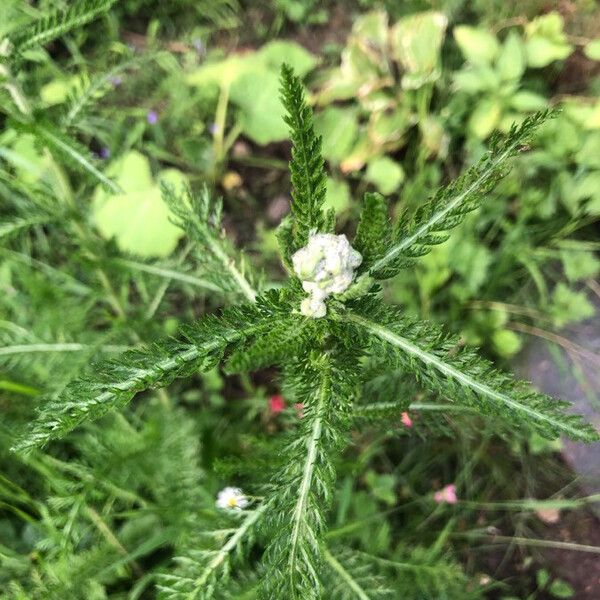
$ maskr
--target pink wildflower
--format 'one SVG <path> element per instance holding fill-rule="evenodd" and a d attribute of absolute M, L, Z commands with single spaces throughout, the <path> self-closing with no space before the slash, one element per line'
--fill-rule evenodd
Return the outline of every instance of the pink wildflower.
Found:
<path fill-rule="evenodd" d="M 295 403 L 294 406 L 298 418 L 303 418 L 304 414 L 303 410 L 304 408 L 304 404 L 302 403 Z"/>
<path fill-rule="evenodd" d="M 456 492 L 456 484 L 449 484 L 434 494 L 434 500 L 439 504 L 441 503 L 456 504 L 458 500 Z"/>
<path fill-rule="evenodd" d="M 282 412 L 285 408 L 285 401 L 282 395 L 277 394 L 270 397 L 269 402 L 269 407 L 272 414 L 277 414 Z"/>
<path fill-rule="evenodd" d="M 408 428 L 410 428 L 413 426 L 413 422 L 411 418 L 408 413 L 409 412 L 403 412 L 401 416 L 401 421 L 404 426 Z"/>

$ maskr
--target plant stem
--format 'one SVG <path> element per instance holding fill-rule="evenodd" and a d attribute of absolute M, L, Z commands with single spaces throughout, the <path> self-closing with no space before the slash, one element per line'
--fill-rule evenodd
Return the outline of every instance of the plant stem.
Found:
<path fill-rule="evenodd" d="M 219 165 L 225 160 L 224 137 L 224 132 L 225 128 L 230 89 L 230 84 L 226 84 L 221 87 L 215 114 L 214 148 L 214 152 L 217 164 Z"/>
<path fill-rule="evenodd" d="M 227 558 L 231 552 L 235 550 L 238 545 L 251 527 L 259 520 L 268 505 L 266 503 L 261 505 L 253 511 L 250 514 L 232 536 L 228 540 L 224 546 L 220 549 L 206 567 L 199 578 L 196 579 L 194 583 L 195 588 L 190 596 L 189 600 L 193 600 L 198 597 L 198 594 L 203 591 L 208 578 L 220 567 Z"/>
<path fill-rule="evenodd" d="M 301 484 L 298 496 L 292 517 L 293 525 L 290 540 L 290 549 L 289 554 L 290 572 L 294 572 L 293 563 L 296 559 L 300 534 L 300 530 L 304 521 L 304 516 L 309 495 L 313 476 L 318 444 L 321 438 L 323 419 L 323 412 L 325 408 L 326 396 L 328 387 L 323 383 L 320 390 L 318 401 L 315 411 L 316 415 L 313 423 L 311 436 L 308 442 L 307 447 L 308 452 L 305 460 Z"/>
<path fill-rule="evenodd" d="M 369 596 L 364 591 L 352 577 L 350 573 L 343 567 L 329 551 L 328 549 L 324 548 L 323 551 L 323 555 L 326 561 L 356 595 L 359 600 L 370 600 Z"/>

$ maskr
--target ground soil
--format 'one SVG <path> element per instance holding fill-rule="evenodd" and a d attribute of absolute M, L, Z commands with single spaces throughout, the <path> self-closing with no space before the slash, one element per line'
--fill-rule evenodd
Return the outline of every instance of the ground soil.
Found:
<path fill-rule="evenodd" d="M 547 562 L 547 568 L 556 576 L 568 582 L 576 591 L 573 600 L 598 600 L 600 596 L 600 554 L 558 549 L 545 549 L 543 554 Z M 600 549 L 600 523 L 591 512 L 576 511 L 565 515 L 555 524 L 548 527 L 546 534 L 546 539 L 556 541 L 568 542 L 593 546 Z M 547 596 L 543 598 L 550 600 L 551 596 Z"/>

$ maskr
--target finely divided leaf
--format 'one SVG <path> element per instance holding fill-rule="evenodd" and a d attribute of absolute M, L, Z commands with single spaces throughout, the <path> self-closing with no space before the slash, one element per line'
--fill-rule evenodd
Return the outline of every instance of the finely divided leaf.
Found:
<path fill-rule="evenodd" d="M 252 271 L 248 262 L 242 253 L 236 252 L 226 235 L 221 223 L 222 201 L 212 199 L 206 186 L 199 194 L 193 194 L 190 189 L 178 190 L 162 181 L 162 196 L 173 216 L 173 222 L 187 233 L 190 239 L 197 243 L 195 256 L 203 262 L 206 274 L 223 292 L 235 293 L 252 302 L 256 297 L 257 278 Z"/>
<path fill-rule="evenodd" d="M 189 547 L 184 555 L 174 558 L 179 566 L 171 573 L 165 573 L 159 577 L 159 600 L 210 600 L 221 595 L 217 594 L 230 579 L 233 563 L 240 559 L 254 543 L 256 531 L 267 505 L 262 505 L 254 510 L 245 512 L 240 517 L 238 525 L 221 531 L 212 531 L 204 526 L 197 536 L 190 536 Z M 224 540 L 221 545 L 210 544 L 210 539 Z"/>
<path fill-rule="evenodd" d="M 494 138 L 490 151 L 475 165 L 458 178 L 445 187 L 439 189 L 433 197 L 417 210 L 414 216 L 404 215 L 398 225 L 395 240 L 381 257 L 376 260 L 369 270 L 370 275 L 378 279 L 393 277 L 400 269 L 411 265 L 415 259 L 429 252 L 432 246 L 442 243 L 448 239 L 448 231 L 461 223 L 467 214 L 479 207 L 485 196 L 505 173 L 510 158 L 516 155 L 528 140 L 535 129 L 548 118 L 548 112 L 541 112 L 526 118 L 519 127 L 514 125 L 504 141 Z"/>
<path fill-rule="evenodd" d="M 322 539 L 326 526 L 326 510 L 331 500 L 335 476 L 333 460 L 342 444 L 344 432 L 349 421 L 346 417 L 351 405 L 354 377 L 346 365 L 355 363 L 357 355 L 340 350 L 305 357 L 286 369 L 287 383 L 295 388 L 297 398 L 302 399 L 304 406 L 299 430 L 291 436 L 285 449 L 281 469 L 273 475 L 274 493 L 270 496 L 268 524 L 273 536 L 267 551 L 268 571 L 264 582 L 263 599 L 284 598 L 288 600 L 319 600 L 321 596 Z"/>
<path fill-rule="evenodd" d="M 48 42 L 61 36 L 71 30 L 81 26 L 94 19 L 101 14 L 107 12 L 118 0 L 74 0 L 66 10 L 56 11 L 35 21 L 29 25 L 22 28 L 9 37 L 14 53 L 19 54 L 28 49 Z"/>
<path fill-rule="evenodd" d="M 280 315 L 277 293 L 270 293 L 253 304 L 228 309 L 219 317 L 209 316 L 182 330 L 183 341 L 164 341 L 139 350 L 130 351 L 113 360 L 101 362 L 93 366 L 89 374 L 71 382 L 60 396 L 52 398 L 40 407 L 37 418 L 28 431 L 15 443 L 13 450 L 24 451 L 45 445 L 51 440 L 63 437 L 82 422 L 99 418 L 115 407 L 124 407 L 137 393 L 153 387 L 164 387 L 178 377 L 190 376 L 199 370 L 208 370 L 216 364 L 229 346 L 271 327 Z"/>
<path fill-rule="evenodd" d="M 293 219 L 293 228 L 294 250 L 306 245 L 311 230 L 323 231 L 324 219 L 322 208 L 325 199 L 327 179 L 322 154 L 322 140 L 314 132 L 312 109 L 306 104 L 304 90 L 300 79 L 294 75 L 292 69 L 284 64 L 281 71 L 281 99 L 287 114 L 284 118 L 290 129 L 290 134 L 293 146 L 290 164 L 291 180 L 293 186 L 291 212 Z"/>
<path fill-rule="evenodd" d="M 387 353 L 387 360 L 392 368 L 401 368 L 414 373 L 424 386 L 439 392 L 449 399 L 472 406 L 484 414 L 495 414 L 508 420 L 515 426 L 523 425 L 532 427 L 545 437 L 552 439 L 562 434 L 576 440 L 593 441 L 600 439 L 598 432 L 578 416 L 566 413 L 567 403 L 533 391 L 528 385 L 494 369 L 490 363 L 469 349 L 460 349 L 457 339 L 444 336 L 440 329 L 429 323 L 407 319 L 398 310 L 381 306 L 377 311 L 371 302 L 368 312 L 363 314 L 347 313 L 345 319 L 370 335 L 373 345 Z"/>
<path fill-rule="evenodd" d="M 360 252 L 363 258 L 361 269 L 368 269 L 373 263 L 384 255 L 390 244 L 391 238 L 391 224 L 388 215 L 388 204 L 384 197 L 377 193 L 365 193 L 362 210 L 353 247 Z"/>

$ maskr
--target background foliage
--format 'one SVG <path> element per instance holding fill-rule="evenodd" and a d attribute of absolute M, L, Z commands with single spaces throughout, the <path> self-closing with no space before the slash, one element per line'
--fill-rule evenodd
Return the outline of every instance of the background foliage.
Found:
<path fill-rule="evenodd" d="M 95 358 L 108 357 L 173 334 L 179 326 L 244 295 L 234 283 L 241 273 L 256 287 L 271 287 L 282 279 L 273 230 L 289 206 L 287 130 L 278 91 L 279 66 L 287 61 L 308 85 L 326 160 L 325 207 L 340 210 L 345 230 L 354 232 L 362 193 L 377 190 L 390 198 L 387 209 L 397 216 L 416 214 L 431 193 L 480 157 L 494 136 L 542 108 L 561 109 L 540 130 L 499 187 L 458 228 L 454 235 L 384 287 L 385 296 L 411 315 L 439 321 L 469 345 L 480 346 L 500 365 L 517 354 L 530 335 L 557 336 L 563 326 L 595 315 L 593 298 L 599 296 L 600 136 L 600 17 L 593 2 L 543 3 L 437 1 L 320 3 L 304 0 L 251 3 L 233 0 L 161 2 L 134 0 L 80 2 L 5 0 L 0 7 L 0 254 L 0 406 L 3 416 L 0 427 L 0 589 L 6 598 L 152 598 L 177 563 L 181 574 L 208 555 L 185 557 L 187 549 L 218 547 L 221 533 L 245 525 L 213 509 L 216 491 L 233 481 L 243 487 L 263 465 L 275 465 L 277 441 L 299 422 L 292 391 L 283 390 L 285 410 L 273 409 L 272 398 L 282 393 L 276 372 L 267 370 L 254 377 L 226 375 L 217 368 L 139 396 L 126 411 L 76 429 L 68 439 L 24 456 L 10 453 L 8 447 L 48 396 L 61 405 L 64 389 Z M 340 598 L 358 596 L 340 574 L 350 573 L 371 598 L 386 597 L 384 579 L 394 581 L 393 594 L 406 598 L 569 597 L 571 590 L 532 548 L 481 559 L 477 549 L 492 531 L 508 537 L 544 537 L 540 509 L 574 509 L 586 503 L 550 445 L 536 436 L 503 431 L 463 410 L 443 415 L 430 409 L 433 399 L 416 389 L 406 405 L 391 407 L 383 432 L 367 412 L 352 425 L 352 445 L 337 462 L 339 478 L 330 513 L 328 575 Z M 240 572 L 234 558 L 231 598 L 253 597 L 255 574 Z M 460 503 L 436 503 L 434 493 L 456 482 Z M 202 193 L 205 185 L 222 197 L 227 216 Z M 234 240 L 252 249 L 250 261 L 236 254 Z M 189 184 L 194 200 L 168 194 Z M 383 393 L 379 385 L 364 388 L 365 401 Z M 406 390 L 399 375 L 379 383 Z M 399 414 L 410 407 L 411 426 L 403 425 Z M 53 22 L 52 10 L 67 10 L 67 17 Z"/>

